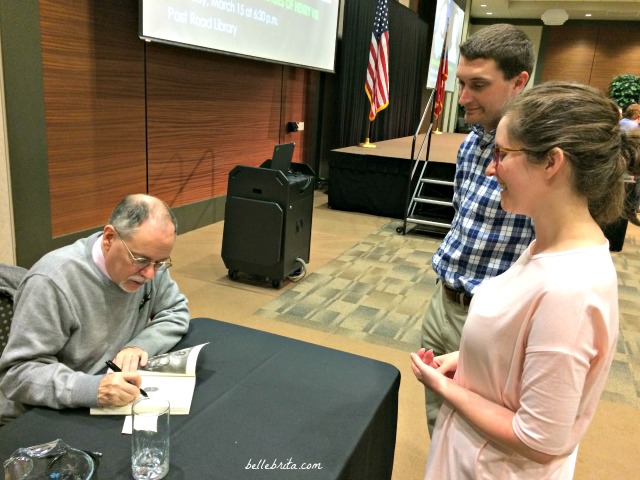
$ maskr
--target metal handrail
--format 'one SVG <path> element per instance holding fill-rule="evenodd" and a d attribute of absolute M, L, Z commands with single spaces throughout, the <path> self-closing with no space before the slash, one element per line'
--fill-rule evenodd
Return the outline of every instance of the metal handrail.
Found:
<path fill-rule="evenodd" d="M 417 169 L 419 164 L 422 153 L 426 144 L 425 167 L 428 159 L 430 149 L 432 126 L 433 128 L 433 106 L 435 95 L 435 89 L 433 89 L 430 95 L 429 99 L 421 117 L 419 124 L 413 136 L 411 150 L 411 159 L 414 163 L 409 178 L 406 192 L 405 207 L 405 213 L 402 227 L 399 227 L 395 230 L 399 233 L 406 234 L 407 220 L 410 214 L 411 200 L 417 193 L 419 186 L 419 181 L 417 184 L 416 189 L 411 196 L 411 186 Z M 425 136 L 422 141 L 418 155 L 414 157 L 417 138 L 424 122 L 430 111 L 430 122 Z"/>

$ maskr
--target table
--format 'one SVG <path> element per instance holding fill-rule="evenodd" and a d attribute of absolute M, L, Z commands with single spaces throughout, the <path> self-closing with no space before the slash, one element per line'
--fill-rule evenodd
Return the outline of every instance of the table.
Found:
<path fill-rule="evenodd" d="M 205 479 L 387 479 L 391 477 L 396 435 L 400 373 L 391 365 L 351 354 L 216 320 L 200 318 L 191 320 L 189 331 L 174 349 L 210 342 L 199 354 L 196 386 L 190 415 L 171 417 L 171 465 L 168 479 L 200 480 Z M 103 453 L 98 473 L 100 479 L 130 479 L 130 437 L 121 433 L 124 416 L 90 416 L 87 409 L 54 410 L 45 408 L 35 408 L 0 429 L 0 459 L 5 460 L 19 447 L 36 445 L 60 438 L 73 447 Z"/>

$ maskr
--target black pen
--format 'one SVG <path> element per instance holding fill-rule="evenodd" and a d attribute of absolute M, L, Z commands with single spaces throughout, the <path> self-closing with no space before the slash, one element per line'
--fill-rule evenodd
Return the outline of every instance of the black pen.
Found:
<path fill-rule="evenodd" d="M 106 364 L 113 372 L 122 372 L 121 368 L 116 365 L 113 361 L 107 359 Z M 140 387 L 140 392 L 144 397 L 148 397 L 148 394 L 141 388 Z M 136 385 L 132 382 L 126 382 L 134 385 Z"/>

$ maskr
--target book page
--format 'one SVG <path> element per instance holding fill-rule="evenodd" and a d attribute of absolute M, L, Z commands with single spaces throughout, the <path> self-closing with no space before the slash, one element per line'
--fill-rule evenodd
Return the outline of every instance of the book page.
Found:
<path fill-rule="evenodd" d="M 198 354 L 206 343 L 200 345 L 152 357 L 144 369 L 138 370 L 142 380 L 141 388 L 150 396 L 161 396 L 169 400 L 171 414 L 189 414 L 196 382 L 195 373 Z M 131 403 L 121 407 L 95 407 L 90 409 L 90 415 L 131 415 Z M 153 363 L 153 359 L 159 359 Z M 151 369 L 148 368 L 151 363 Z"/>
<path fill-rule="evenodd" d="M 139 372 L 142 376 L 146 374 L 153 375 L 158 375 L 169 376 L 173 375 L 190 376 L 195 376 L 195 371 L 198 355 L 203 346 L 207 345 L 208 343 L 158 355 L 150 358 L 145 366 L 139 369 Z"/>

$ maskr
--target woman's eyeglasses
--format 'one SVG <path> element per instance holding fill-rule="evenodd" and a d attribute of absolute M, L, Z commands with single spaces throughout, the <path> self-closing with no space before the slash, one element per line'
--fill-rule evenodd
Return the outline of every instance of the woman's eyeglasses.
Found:
<path fill-rule="evenodd" d="M 514 149 L 503 147 L 499 147 L 495 144 L 493 152 L 493 159 L 497 167 L 502 160 L 503 160 L 507 153 L 518 152 L 529 152 L 525 149 Z"/>
<path fill-rule="evenodd" d="M 162 261 L 152 261 L 145 257 L 137 257 L 133 255 L 133 254 L 117 230 L 114 227 L 114 230 L 125 247 L 132 261 L 132 265 L 136 268 L 140 270 L 147 268 L 152 265 L 155 271 L 157 271 L 170 268 L 172 266 L 172 262 L 170 258 L 166 260 Z"/>

